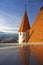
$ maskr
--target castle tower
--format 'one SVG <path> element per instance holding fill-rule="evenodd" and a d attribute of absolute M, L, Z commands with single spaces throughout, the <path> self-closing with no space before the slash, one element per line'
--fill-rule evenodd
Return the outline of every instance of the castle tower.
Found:
<path fill-rule="evenodd" d="M 27 36 L 27 32 L 30 28 L 30 27 L 27 14 L 25 9 L 24 15 L 22 19 L 22 20 L 19 30 L 19 43 L 23 43 L 26 42 L 28 37 Z"/>

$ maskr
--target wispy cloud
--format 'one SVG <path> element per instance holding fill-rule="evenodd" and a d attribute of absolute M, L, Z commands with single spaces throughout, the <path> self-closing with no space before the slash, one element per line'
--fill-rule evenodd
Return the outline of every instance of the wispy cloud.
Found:
<path fill-rule="evenodd" d="M 0 26 L 0 31 L 4 32 L 13 33 L 17 33 L 18 32 L 18 28 L 16 27 L 12 27 L 4 26 Z"/>
<path fill-rule="evenodd" d="M 24 13 L 25 7 L 25 0 L 0 0 L 0 31 L 5 31 L 12 32 L 10 31 L 14 32 L 15 31 L 13 30 L 18 30 L 18 28 L 20 25 L 22 17 Z M 26 8 L 29 19 L 30 24 L 33 25 L 31 24 L 35 21 L 34 20 L 36 17 L 38 13 L 41 6 L 43 6 L 43 0 L 26 0 L 27 7 Z M 2 28 L 3 28 L 3 29 L 2 30 Z M 10 30 L 10 28 L 11 28 L 11 29 Z M 17 29 L 16 29 L 16 28 L 17 28 Z"/>
<path fill-rule="evenodd" d="M 0 12 L 0 31 L 6 32 L 13 33 L 18 31 L 19 24 L 21 24 L 19 22 L 21 21 L 21 17 L 19 17 L 15 15 L 8 14 L 6 13 Z"/>

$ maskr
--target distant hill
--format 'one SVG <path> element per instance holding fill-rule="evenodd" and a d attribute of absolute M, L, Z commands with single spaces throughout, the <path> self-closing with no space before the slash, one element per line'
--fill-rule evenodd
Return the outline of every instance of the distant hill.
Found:
<path fill-rule="evenodd" d="M 9 43 L 13 42 L 11 43 L 17 42 L 18 38 L 18 34 L 14 33 L 15 34 L 3 32 L 0 31 L 0 44 L 1 42 L 3 43 L 7 43 L 11 42 Z"/>

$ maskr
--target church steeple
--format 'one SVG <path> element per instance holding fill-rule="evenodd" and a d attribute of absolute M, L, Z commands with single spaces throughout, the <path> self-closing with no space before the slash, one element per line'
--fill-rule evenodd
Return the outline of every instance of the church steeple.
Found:
<path fill-rule="evenodd" d="M 19 43 L 22 43 L 27 41 L 28 37 L 27 36 L 27 32 L 30 28 L 30 26 L 27 14 L 26 9 L 26 0 L 25 1 L 25 9 L 24 16 L 23 16 L 21 24 L 18 32 L 19 32 Z"/>
<path fill-rule="evenodd" d="M 21 25 L 19 29 L 19 32 L 27 32 L 28 29 L 30 29 L 30 26 L 28 18 L 26 11 L 25 10 L 24 15 L 22 19 Z"/>
<path fill-rule="evenodd" d="M 25 1 L 25 9 L 24 16 L 23 16 L 21 25 L 19 29 L 19 32 L 27 32 L 28 29 L 30 29 L 30 26 L 27 13 L 26 10 L 26 5 L 27 7 L 26 2 L 26 0 Z"/>

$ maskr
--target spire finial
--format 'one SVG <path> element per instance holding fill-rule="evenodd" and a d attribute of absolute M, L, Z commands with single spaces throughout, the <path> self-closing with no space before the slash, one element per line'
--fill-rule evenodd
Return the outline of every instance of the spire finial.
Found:
<path fill-rule="evenodd" d="M 26 0 L 25 1 L 25 12 L 26 10 Z"/>

